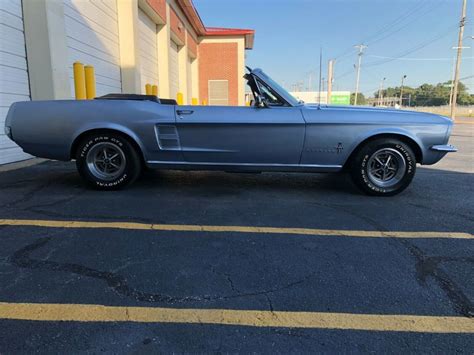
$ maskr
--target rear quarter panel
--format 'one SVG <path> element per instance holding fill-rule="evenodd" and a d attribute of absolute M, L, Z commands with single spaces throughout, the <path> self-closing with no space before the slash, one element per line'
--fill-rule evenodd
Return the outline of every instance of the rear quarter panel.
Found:
<path fill-rule="evenodd" d="M 439 116 L 408 111 L 347 107 L 328 107 L 306 106 L 302 111 L 307 124 L 305 140 L 301 161 L 302 164 L 344 165 L 350 155 L 359 144 L 369 138 L 381 134 L 397 134 L 411 138 L 421 148 L 423 156 L 423 164 L 431 164 L 440 158 L 439 154 L 429 149 L 434 144 L 445 144 L 447 140 L 448 120 Z"/>
<path fill-rule="evenodd" d="M 72 145 L 75 139 L 84 132 L 94 129 L 113 129 L 129 135 L 141 147 L 146 159 L 158 150 L 154 127 L 158 123 L 174 123 L 174 106 L 168 105 L 161 105 L 150 101 L 114 100 L 89 100 L 85 101 L 60 100 L 56 101 L 43 101 L 21 102 L 15 104 L 10 122 L 12 129 L 13 139 L 27 152 L 36 156 L 60 160 L 69 160 Z"/>

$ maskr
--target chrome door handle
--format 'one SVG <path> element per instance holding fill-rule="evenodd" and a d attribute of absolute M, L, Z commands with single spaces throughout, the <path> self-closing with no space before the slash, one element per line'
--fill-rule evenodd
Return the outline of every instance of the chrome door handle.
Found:
<path fill-rule="evenodd" d="M 179 116 L 184 115 L 190 115 L 194 113 L 194 111 L 192 110 L 177 110 L 176 112 Z"/>

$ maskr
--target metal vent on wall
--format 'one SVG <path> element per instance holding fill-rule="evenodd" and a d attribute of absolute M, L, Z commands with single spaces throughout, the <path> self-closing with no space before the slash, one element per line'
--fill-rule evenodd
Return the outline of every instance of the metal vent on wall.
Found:
<path fill-rule="evenodd" d="M 209 96 L 209 105 L 216 106 L 229 106 L 229 97 L 228 80 L 208 80 Z"/>

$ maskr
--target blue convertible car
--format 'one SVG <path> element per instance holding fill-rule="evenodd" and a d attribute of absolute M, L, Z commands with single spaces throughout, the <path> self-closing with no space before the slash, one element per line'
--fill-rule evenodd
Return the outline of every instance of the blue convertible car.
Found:
<path fill-rule="evenodd" d="M 452 120 L 437 115 L 399 110 L 319 105 L 307 105 L 297 100 L 259 69 L 249 70 L 245 77 L 255 99 L 250 107 L 198 106 L 178 106 L 175 101 L 144 95 L 111 94 L 88 101 L 45 101 L 19 102 L 12 105 L 7 116 L 5 127 L 6 134 L 28 153 L 41 157 L 60 160 L 76 160 L 79 173 L 92 186 L 105 190 L 121 188 L 135 181 L 144 166 L 162 169 L 245 171 L 250 172 L 276 171 L 295 172 L 330 172 L 349 171 L 356 185 L 370 195 L 394 195 L 406 189 L 415 174 L 416 164 L 435 164 L 446 154 L 457 150 L 448 144 L 452 126 Z"/>

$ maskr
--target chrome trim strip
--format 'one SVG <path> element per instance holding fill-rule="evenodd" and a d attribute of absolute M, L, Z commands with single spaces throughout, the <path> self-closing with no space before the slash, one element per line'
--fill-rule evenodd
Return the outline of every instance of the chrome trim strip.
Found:
<path fill-rule="evenodd" d="M 268 164 L 240 163 L 223 163 L 201 162 L 174 161 L 147 161 L 148 164 L 155 164 L 178 165 L 184 165 L 207 166 L 233 166 L 237 167 L 241 166 L 248 167 L 278 167 L 307 168 L 322 168 L 339 169 L 343 167 L 342 165 L 329 165 L 307 164 Z"/>
<path fill-rule="evenodd" d="M 458 150 L 457 148 L 452 145 L 435 145 L 431 147 L 431 149 L 436 151 L 443 152 L 457 152 Z"/>

